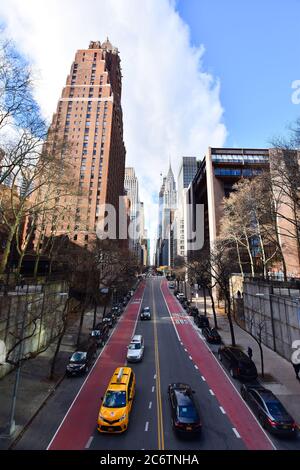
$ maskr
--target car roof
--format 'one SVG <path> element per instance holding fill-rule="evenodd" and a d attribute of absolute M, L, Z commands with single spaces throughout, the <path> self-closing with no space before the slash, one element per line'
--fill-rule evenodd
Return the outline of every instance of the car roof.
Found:
<path fill-rule="evenodd" d="M 248 390 L 253 390 L 259 393 L 260 397 L 261 395 L 263 399 L 270 400 L 270 398 L 273 402 L 274 400 L 278 401 L 278 399 L 271 390 L 267 389 L 259 384 L 252 384 L 254 385 L 249 385 L 247 386 Z"/>
<path fill-rule="evenodd" d="M 131 340 L 131 343 L 140 342 L 142 341 L 142 335 L 134 335 Z"/>
<path fill-rule="evenodd" d="M 250 358 L 242 351 L 239 348 L 230 346 L 227 346 L 223 349 L 231 351 L 237 359 L 250 361 Z"/>
<path fill-rule="evenodd" d="M 127 367 L 118 367 L 114 372 L 107 389 L 110 390 L 118 390 L 123 391 L 121 390 L 126 390 L 126 386 L 129 379 L 130 374 L 132 370 L 131 368 Z"/>

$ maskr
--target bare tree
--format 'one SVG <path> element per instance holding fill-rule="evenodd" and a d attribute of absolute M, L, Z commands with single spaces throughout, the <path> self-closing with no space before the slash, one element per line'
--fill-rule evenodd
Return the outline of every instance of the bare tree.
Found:
<path fill-rule="evenodd" d="M 34 80 L 32 72 L 30 68 L 15 50 L 14 45 L 11 41 L 0 41 L 0 135 L 1 139 L 0 162 L 0 184 L 10 179 L 15 168 L 23 166 L 29 154 L 34 154 L 37 146 L 39 147 L 39 140 L 45 136 L 46 130 L 46 125 L 40 114 L 39 109 L 33 97 Z"/>

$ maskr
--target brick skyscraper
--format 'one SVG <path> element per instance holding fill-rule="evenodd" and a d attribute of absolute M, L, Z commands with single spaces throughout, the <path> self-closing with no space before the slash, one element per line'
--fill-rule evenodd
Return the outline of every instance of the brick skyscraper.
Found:
<path fill-rule="evenodd" d="M 101 44 L 99 41 L 91 42 L 88 49 L 78 50 L 65 86 L 58 104 L 57 111 L 54 115 L 50 131 L 55 140 L 63 139 L 68 145 L 74 172 L 72 176 L 74 192 L 79 194 L 60 198 L 60 205 L 72 205 L 68 215 L 61 217 L 56 230 L 56 235 L 68 233 L 70 238 L 81 245 L 87 246 L 88 242 L 95 237 L 96 226 L 100 216 L 102 204 L 111 204 L 115 206 L 118 215 L 119 196 L 124 196 L 125 147 L 123 140 L 123 127 L 121 101 L 121 71 L 119 53 L 108 40 Z"/>

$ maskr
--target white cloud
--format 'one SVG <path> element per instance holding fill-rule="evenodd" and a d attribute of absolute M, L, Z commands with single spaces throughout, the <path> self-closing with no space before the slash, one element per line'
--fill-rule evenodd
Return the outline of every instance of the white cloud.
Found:
<path fill-rule="evenodd" d="M 153 195 L 158 192 L 160 184 L 160 173 L 167 170 L 170 155 L 176 177 L 181 155 L 193 155 L 202 157 L 208 146 L 222 146 L 225 140 L 226 130 L 221 121 L 223 111 L 220 102 L 218 82 L 203 70 L 202 59 L 204 47 L 194 48 L 190 46 L 189 29 L 176 12 L 173 0 L 53 0 L 46 2 L 35 0 L 8 0 L 0 4 L 0 17 L 7 25 L 6 34 L 15 40 L 19 48 L 29 59 L 39 72 L 39 81 L 36 96 L 45 115 L 50 118 L 53 113 L 77 49 L 88 47 L 90 39 L 103 41 L 108 35 L 113 45 L 119 48 L 122 66 L 123 82 L 122 98 L 124 118 L 124 137 L 127 150 L 127 165 L 135 167 L 140 183 L 141 198 L 145 203 L 146 224 L 152 237 L 155 237 L 157 209 L 153 204 Z"/>

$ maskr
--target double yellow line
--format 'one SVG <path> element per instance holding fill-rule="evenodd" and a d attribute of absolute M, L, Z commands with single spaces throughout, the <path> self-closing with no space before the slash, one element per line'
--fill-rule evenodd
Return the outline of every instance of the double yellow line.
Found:
<path fill-rule="evenodd" d="M 159 353 L 158 344 L 157 323 L 157 319 L 156 308 L 153 289 L 153 281 L 152 279 L 151 285 L 153 312 L 154 339 L 155 360 L 156 378 L 156 389 L 157 411 L 157 418 L 158 440 L 158 450 L 164 450 L 164 434 L 163 425 L 162 402 L 161 395 L 160 372 Z"/>

